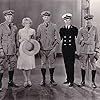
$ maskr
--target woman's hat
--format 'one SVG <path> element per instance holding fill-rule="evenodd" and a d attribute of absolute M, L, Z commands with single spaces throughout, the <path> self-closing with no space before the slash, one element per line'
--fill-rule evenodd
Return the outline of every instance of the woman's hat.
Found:
<path fill-rule="evenodd" d="M 40 48 L 40 45 L 38 41 L 33 39 L 29 39 L 31 40 L 27 40 L 23 43 L 22 48 L 23 52 L 28 55 L 30 56 L 35 55 L 39 52 Z"/>

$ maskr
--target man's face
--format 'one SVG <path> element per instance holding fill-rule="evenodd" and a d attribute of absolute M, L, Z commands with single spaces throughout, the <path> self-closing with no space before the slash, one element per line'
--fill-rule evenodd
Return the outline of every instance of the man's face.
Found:
<path fill-rule="evenodd" d="M 11 15 L 6 15 L 5 18 L 7 22 L 11 23 L 13 20 L 13 16 Z"/>
<path fill-rule="evenodd" d="M 64 19 L 64 23 L 67 25 L 70 25 L 71 23 L 71 19 Z"/>
<path fill-rule="evenodd" d="M 44 16 L 42 17 L 45 23 L 46 21 L 48 23 L 50 20 L 50 16 Z"/>
<path fill-rule="evenodd" d="M 92 25 L 93 19 L 90 19 L 85 21 L 86 26 L 91 27 Z"/>

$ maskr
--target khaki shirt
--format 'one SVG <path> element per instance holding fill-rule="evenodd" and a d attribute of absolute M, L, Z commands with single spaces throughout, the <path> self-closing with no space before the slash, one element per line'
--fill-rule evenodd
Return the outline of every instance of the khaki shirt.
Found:
<path fill-rule="evenodd" d="M 13 24 L 12 22 L 11 25 L 11 29 L 9 28 L 7 22 L 3 22 L 5 23 L 1 23 L 0 26 L 0 48 L 3 48 L 4 53 L 7 55 L 14 55 L 16 52 L 16 48 L 15 37 L 16 33 L 15 33 L 17 29 L 18 28 L 14 25 Z"/>
<path fill-rule="evenodd" d="M 40 43 L 41 47 L 41 49 L 45 50 L 49 50 L 52 49 L 52 48 L 55 44 L 60 42 L 60 38 L 58 30 L 56 24 L 54 24 L 50 22 L 47 28 L 45 24 L 45 23 L 40 24 L 38 27 L 37 32 L 37 36 L 36 34 L 37 39 Z"/>
<path fill-rule="evenodd" d="M 80 28 L 79 33 L 77 39 L 77 41 L 80 46 L 80 53 L 88 54 L 92 54 L 96 52 L 96 51 L 99 52 L 99 48 L 100 48 L 98 36 L 97 32 L 97 28 L 94 26 L 92 26 L 88 32 L 88 29 L 85 27 Z"/>

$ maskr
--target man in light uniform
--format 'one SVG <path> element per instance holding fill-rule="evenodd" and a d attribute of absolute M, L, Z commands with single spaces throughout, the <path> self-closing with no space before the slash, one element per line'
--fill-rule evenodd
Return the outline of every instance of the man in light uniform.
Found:
<path fill-rule="evenodd" d="M 9 79 L 8 86 L 15 87 L 19 87 L 13 82 L 14 68 L 16 65 L 17 60 L 16 55 L 16 33 L 17 27 L 12 23 L 14 14 L 14 11 L 12 10 L 7 10 L 3 12 L 5 18 L 5 22 L 1 23 L 0 26 L 0 60 L 2 60 L 2 63 L 0 63 L 0 92 L 2 89 L 2 80 L 3 74 L 5 70 L 6 64 L 8 69 L 9 75 Z"/>
<path fill-rule="evenodd" d="M 91 68 L 92 72 L 91 70 L 92 76 L 92 87 L 95 88 L 96 88 L 95 79 L 96 70 L 96 66 L 95 62 L 98 60 L 100 48 L 98 36 L 97 32 L 97 28 L 96 27 L 92 25 L 93 19 L 94 16 L 92 15 L 87 15 L 84 17 L 85 21 L 85 26 L 84 26 L 81 28 L 80 29 L 77 41 L 80 46 L 80 54 L 81 68 L 82 82 L 81 80 L 80 86 L 84 86 L 85 84 L 85 75 L 86 71 L 87 61 L 89 61 Z"/>
<path fill-rule="evenodd" d="M 43 80 L 40 85 L 43 86 L 45 86 L 45 80 L 46 68 L 49 67 L 50 75 L 50 84 L 54 86 L 57 85 L 53 78 L 54 71 L 55 67 L 54 63 L 56 55 L 56 48 L 58 45 L 60 41 L 60 38 L 59 33 L 57 27 L 58 26 L 50 21 L 51 16 L 51 12 L 49 11 L 43 11 L 41 14 L 42 17 L 44 22 L 38 26 L 37 33 L 37 40 L 38 40 L 40 44 L 40 48 L 41 62 L 41 71 L 43 78 Z"/>

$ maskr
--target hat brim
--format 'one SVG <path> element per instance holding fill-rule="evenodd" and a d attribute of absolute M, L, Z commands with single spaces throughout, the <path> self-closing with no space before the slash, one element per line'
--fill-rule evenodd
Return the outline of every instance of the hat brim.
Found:
<path fill-rule="evenodd" d="M 33 39 L 29 40 L 29 42 L 30 42 L 34 45 L 34 49 L 32 51 L 28 51 L 25 47 L 26 42 L 28 42 L 28 40 L 23 43 L 22 48 L 23 52 L 28 55 L 30 56 L 35 55 L 39 52 L 40 48 L 40 45 L 38 41 Z"/>

